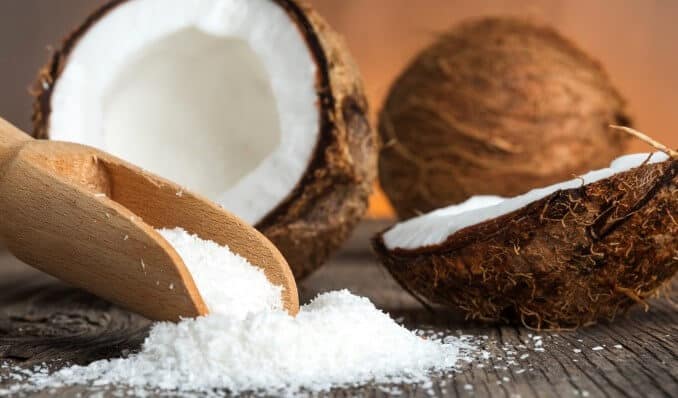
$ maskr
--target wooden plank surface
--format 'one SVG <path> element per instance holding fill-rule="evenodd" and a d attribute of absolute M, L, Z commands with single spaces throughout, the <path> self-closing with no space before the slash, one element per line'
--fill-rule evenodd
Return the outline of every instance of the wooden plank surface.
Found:
<path fill-rule="evenodd" d="M 363 224 L 343 250 L 329 263 L 300 286 L 301 298 L 306 301 L 322 291 L 349 288 L 352 292 L 370 297 L 376 304 L 410 327 L 471 335 L 481 342 L 489 357 L 462 364 L 457 372 L 435 376 L 431 384 L 406 386 L 372 386 L 334 391 L 326 396 L 387 396 L 398 392 L 401 396 L 490 397 L 678 397 L 678 317 L 675 305 L 665 299 L 653 301 L 649 312 L 637 309 L 624 318 L 573 332 L 537 333 L 521 327 L 489 325 L 465 322 L 453 313 L 430 312 L 401 290 L 384 269 L 377 265 L 366 241 L 383 223 L 369 222 Z M 68 363 L 85 364 L 97 359 L 115 357 L 138 349 L 148 331 L 149 321 L 120 309 L 81 291 L 71 288 L 20 263 L 5 253 L 0 255 L 0 363 L 30 367 L 46 361 L 53 369 Z M 100 394 L 113 396 L 126 390 L 113 388 L 70 387 L 24 394 L 28 396 L 66 396 Z M 7 379 L 7 369 L 0 368 L 0 390 L 17 382 Z"/>

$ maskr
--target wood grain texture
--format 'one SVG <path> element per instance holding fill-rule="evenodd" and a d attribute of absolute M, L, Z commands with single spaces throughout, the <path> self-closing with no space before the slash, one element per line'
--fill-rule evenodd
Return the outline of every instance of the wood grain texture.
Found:
<path fill-rule="evenodd" d="M 368 296 L 379 306 L 412 327 L 451 331 L 461 329 L 466 334 L 488 337 L 484 347 L 492 353 L 492 358 L 486 361 L 463 365 L 459 372 L 435 377 L 432 386 L 395 386 L 406 397 L 442 396 L 447 397 L 678 397 L 678 317 L 675 307 L 666 300 L 654 300 L 648 313 L 637 309 L 613 324 L 601 324 L 574 332 L 542 333 L 544 351 L 530 350 L 528 357 L 506 368 L 506 346 L 523 344 L 530 340 L 533 332 L 522 328 L 465 323 L 452 313 L 431 313 L 400 289 L 383 268 L 377 266 L 368 247 L 367 238 L 386 225 L 372 222 L 361 226 L 339 255 L 300 286 L 303 300 L 307 300 L 320 292 L 346 287 L 355 293 Z M 46 361 L 56 367 L 66 362 L 85 364 L 97 359 L 113 357 L 138 349 L 150 325 L 149 321 L 120 309 L 79 290 L 68 287 L 21 264 L 6 254 L 0 254 L 0 357 L 2 361 L 27 367 Z M 393 387 L 368 386 L 358 389 L 338 390 L 320 396 L 337 397 L 357 396 L 380 397 L 389 396 Z M 27 396 L 68 396 L 92 391 L 84 387 L 69 387 Z M 13 382 L 4 379 L 0 369 L 0 389 Z M 107 387 L 106 394 L 122 391 Z M 597 346 L 605 347 L 602 351 L 591 350 Z"/>

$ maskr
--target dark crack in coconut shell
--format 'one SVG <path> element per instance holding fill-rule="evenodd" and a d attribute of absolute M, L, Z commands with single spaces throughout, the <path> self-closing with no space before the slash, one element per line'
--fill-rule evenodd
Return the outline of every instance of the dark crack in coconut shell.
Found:
<path fill-rule="evenodd" d="M 318 65 L 316 84 L 321 115 L 321 131 L 311 163 L 296 188 L 274 209 L 255 226 L 277 246 L 289 262 L 296 278 L 304 278 L 326 261 L 330 254 L 342 244 L 366 211 L 369 197 L 376 174 L 377 137 L 368 120 L 368 107 L 360 74 L 343 41 L 314 10 L 304 3 L 296 0 L 271 0 L 283 8 L 296 23 Z M 128 0 L 112 0 L 96 11 L 64 41 L 61 47 L 55 51 L 49 63 L 41 70 L 34 88 L 33 136 L 37 138 L 49 139 L 48 125 L 51 108 L 50 101 L 54 85 L 68 61 L 69 54 L 83 35 L 108 12 Z"/>
<path fill-rule="evenodd" d="M 374 238 L 373 244 L 381 260 L 402 286 L 426 302 L 461 309 L 469 319 L 518 323 L 539 329 L 571 328 L 590 324 L 600 319 L 613 319 L 637 303 L 644 303 L 678 272 L 678 159 L 640 167 L 576 189 L 559 191 L 514 212 L 464 229 L 450 236 L 442 244 L 414 250 L 386 249 L 382 233 Z"/>
<path fill-rule="evenodd" d="M 471 196 L 487 194 L 511 197 L 534 188 L 569 179 L 572 175 L 603 167 L 611 160 L 623 153 L 627 140 L 625 136 L 607 128 L 611 124 L 629 125 L 624 102 L 599 63 L 551 28 L 518 19 L 504 18 L 485 18 L 464 23 L 444 35 L 418 55 L 394 84 L 380 115 L 379 128 L 383 144 L 379 160 L 380 183 L 400 217 L 404 218 L 463 201 Z"/>

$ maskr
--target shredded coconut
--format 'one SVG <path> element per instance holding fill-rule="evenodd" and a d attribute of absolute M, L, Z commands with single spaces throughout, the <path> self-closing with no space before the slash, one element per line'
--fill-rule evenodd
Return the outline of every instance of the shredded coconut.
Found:
<path fill-rule="evenodd" d="M 234 393 L 252 391 L 273 394 L 294 392 L 299 390 L 322 391 L 335 387 L 360 385 L 368 382 L 391 383 L 424 381 L 430 371 L 451 370 L 469 347 L 462 337 L 445 336 L 444 341 L 437 335 L 426 338 L 399 325 L 365 298 L 356 296 L 345 290 L 322 294 L 301 309 L 296 318 L 281 309 L 280 288 L 269 283 L 262 271 L 224 247 L 191 235 L 180 229 L 159 231 L 176 249 L 186 264 L 211 312 L 208 316 L 183 320 L 179 323 L 159 322 L 153 326 L 140 352 L 125 358 L 98 361 L 86 366 L 70 366 L 49 375 L 44 372 L 32 373 L 27 383 L 34 389 L 46 389 L 58 386 L 81 384 L 95 386 L 118 385 L 183 392 L 193 392 L 221 390 Z"/>
<path fill-rule="evenodd" d="M 261 269 L 254 267 L 244 258 L 230 251 L 228 247 L 221 246 L 212 241 L 204 240 L 181 229 L 176 229 L 162 229 L 158 231 L 174 248 L 182 259 L 191 274 L 198 289 L 211 313 L 227 315 L 229 317 L 241 319 L 251 313 L 263 312 L 272 309 L 282 309 L 281 298 L 282 287 L 271 285 Z"/>

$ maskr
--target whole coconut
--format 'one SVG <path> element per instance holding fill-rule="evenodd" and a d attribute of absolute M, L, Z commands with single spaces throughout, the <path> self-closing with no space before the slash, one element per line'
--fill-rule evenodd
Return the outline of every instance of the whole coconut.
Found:
<path fill-rule="evenodd" d="M 627 138 L 607 128 L 611 124 L 630 124 L 624 109 L 625 103 L 599 63 L 551 28 L 520 19 L 504 18 L 485 18 L 464 23 L 444 35 L 419 55 L 394 84 L 380 116 L 379 130 L 384 144 L 380 155 L 379 166 L 381 185 L 400 216 L 404 218 L 462 201 L 473 195 L 490 194 L 511 197 L 535 187 L 548 185 L 586 171 L 603 167 L 624 151 Z"/>

